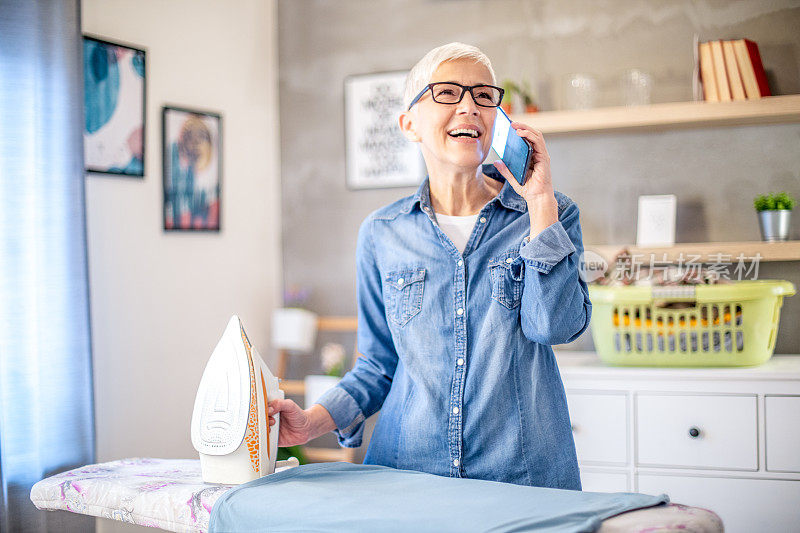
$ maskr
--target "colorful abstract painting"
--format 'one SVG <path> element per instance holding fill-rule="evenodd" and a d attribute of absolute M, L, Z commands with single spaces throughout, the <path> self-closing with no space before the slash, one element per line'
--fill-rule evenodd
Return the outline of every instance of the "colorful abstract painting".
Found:
<path fill-rule="evenodd" d="M 83 46 L 85 116 L 84 148 L 85 168 L 87 172 L 144 177 L 145 120 L 145 95 L 146 91 L 145 50 L 84 36 Z"/>
<path fill-rule="evenodd" d="M 221 117 L 217 114 L 165 106 L 162 111 L 164 203 L 163 209 L 165 230 L 199 231 L 220 231 L 221 154 Z"/>

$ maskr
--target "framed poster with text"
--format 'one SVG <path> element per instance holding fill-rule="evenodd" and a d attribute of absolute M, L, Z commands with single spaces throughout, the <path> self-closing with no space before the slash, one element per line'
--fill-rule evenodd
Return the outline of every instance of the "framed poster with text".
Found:
<path fill-rule="evenodd" d="M 346 184 L 349 189 L 363 189 L 416 186 L 423 180 L 426 172 L 423 158 L 417 145 L 404 137 L 398 125 L 398 116 L 403 110 L 403 93 L 407 71 L 348 76 L 344 83 L 345 108 Z"/>

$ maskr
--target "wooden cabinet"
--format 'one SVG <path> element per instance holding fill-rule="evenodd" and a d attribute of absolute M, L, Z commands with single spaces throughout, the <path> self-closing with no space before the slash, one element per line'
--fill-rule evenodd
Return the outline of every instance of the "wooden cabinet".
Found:
<path fill-rule="evenodd" d="M 701 368 L 697 369 L 612 367 L 604 365 L 594 354 L 557 352 L 558 363 L 566 389 L 584 490 L 604 492 L 632 491 L 653 494 L 667 493 L 673 502 L 712 509 L 723 519 L 727 533 L 758 531 L 796 532 L 800 523 L 800 356 L 775 356 L 763 366 L 749 368 Z"/>

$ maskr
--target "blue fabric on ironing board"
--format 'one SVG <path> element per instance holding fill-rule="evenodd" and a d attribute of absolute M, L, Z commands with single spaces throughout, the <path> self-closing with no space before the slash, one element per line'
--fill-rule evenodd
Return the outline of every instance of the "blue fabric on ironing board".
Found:
<path fill-rule="evenodd" d="M 416 471 L 399 470 L 377 465 L 357 465 L 346 463 L 322 463 L 306 465 L 273 474 L 233 488 L 218 499 L 212 510 L 209 533 L 223 533 L 262 531 L 298 532 L 303 531 L 328 532 L 420 532 L 467 531 L 517 532 L 533 530 L 547 532 L 588 532 L 597 530 L 603 520 L 626 511 L 657 505 L 670 501 L 667 495 L 655 496 L 631 493 L 597 493 L 525 486 L 482 480 L 443 477 Z"/>

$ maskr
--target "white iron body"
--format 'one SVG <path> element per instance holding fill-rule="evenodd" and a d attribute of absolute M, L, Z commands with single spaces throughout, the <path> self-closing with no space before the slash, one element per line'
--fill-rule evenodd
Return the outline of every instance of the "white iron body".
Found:
<path fill-rule="evenodd" d="M 203 481 L 208 483 L 241 484 L 275 472 L 279 430 L 279 415 L 275 415 L 276 422 L 270 429 L 268 419 L 268 402 L 277 398 L 284 399 L 284 393 L 279 388 L 279 380 L 275 378 L 249 340 L 238 317 L 232 316 L 204 371 L 196 397 L 191 426 L 191 437 L 194 448 L 199 452 Z"/>

